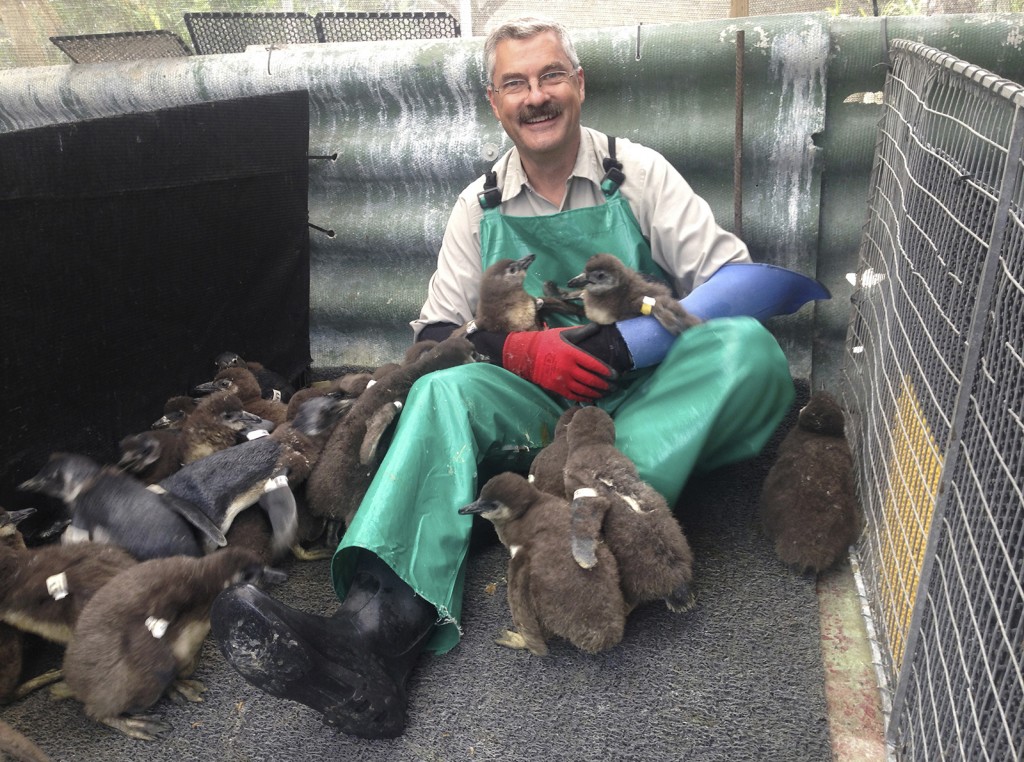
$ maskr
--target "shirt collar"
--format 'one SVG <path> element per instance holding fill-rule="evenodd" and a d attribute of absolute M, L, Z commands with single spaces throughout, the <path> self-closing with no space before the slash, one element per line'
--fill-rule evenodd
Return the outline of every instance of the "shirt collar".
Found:
<path fill-rule="evenodd" d="M 589 129 L 581 128 L 582 135 L 575 164 L 569 179 L 578 178 L 589 180 L 599 187 L 604 175 L 602 157 L 598 154 L 595 141 Z M 502 188 L 502 202 L 518 196 L 529 182 L 522 164 L 517 146 L 510 150 L 505 167 L 504 179 L 498 178 Z M 500 169 L 497 165 L 495 169 L 500 173 Z"/>

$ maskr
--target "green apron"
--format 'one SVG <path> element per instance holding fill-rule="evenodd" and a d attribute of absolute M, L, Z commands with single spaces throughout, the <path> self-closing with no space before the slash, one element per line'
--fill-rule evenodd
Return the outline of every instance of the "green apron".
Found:
<path fill-rule="evenodd" d="M 551 441 L 555 422 L 569 403 L 495 365 L 478 363 L 436 372 L 419 379 L 410 391 L 385 457 L 335 555 L 331 577 L 338 596 L 343 598 L 352 577 L 357 548 L 365 548 L 385 560 L 416 592 L 438 608 L 439 623 L 429 648 L 442 653 L 457 645 L 472 516 L 460 516 L 457 509 L 476 498 L 480 479 L 503 470 L 525 471 L 536 452 Z M 636 463 L 640 474 L 674 506 L 689 475 L 697 468 L 704 470 L 755 456 L 774 431 L 795 396 L 786 358 L 771 334 L 752 317 L 714 319 L 691 329 L 678 338 L 660 365 L 626 374 L 618 390 L 597 403 L 615 416 L 618 447 Z M 605 184 L 606 204 L 537 217 L 509 217 L 489 207 L 480 225 L 483 268 L 500 258 L 535 254 L 525 287 L 537 296 L 546 280 L 562 284 L 583 270 L 586 260 L 597 251 L 613 253 L 635 269 L 665 277 L 656 266 L 634 215 L 616 186 Z"/>

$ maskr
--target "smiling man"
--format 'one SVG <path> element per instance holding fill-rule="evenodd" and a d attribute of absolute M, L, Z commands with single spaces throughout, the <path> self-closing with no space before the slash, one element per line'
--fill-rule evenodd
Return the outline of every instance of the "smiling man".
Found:
<path fill-rule="evenodd" d="M 637 369 L 617 326 L 586 323 L 576 316 L 557 315 L 558 324 L 542 330 L 503 333 L 476 331 L 467 336 L 488 360 L 427 374 L 412 386 L 383 461 L 333 559 L 332 578 L 342 606 L 329 618 L 297 611 L 249 586 L 233 588 L 219 596 L 212 615 L 213 631 L 226 658 L 248 680 L 271 694 L 310 705 L 341 730 L 369 738 L 401 734 L 406 724 L 406 680 L 424 647 L 442 653 L 457 645 L 472 517 L 458 513 L 477 496 L 479 472 L 526 469 L 533 455 L 549 441 L 562 411 L 575 402 L 596 403 L 614 416 L 618 448 L 636 463 L 640 476 L 674 505 L 690 473 L 754 456 L 772 434 L 794 397 L 787 360 L 770 333 L 752 317 L 713 319 L 684 331 L 657 366 Z M 414 339 L 443 340 L 477 314 L 481 273 L 497 260 L 534 255 L 524 287 L 539 297 L 547 280 L 564 286 L 596 252 L 611 253 L 630 267 L 667 282 L 679 298 L 708 279 L 724 264 L 750 261 L 745 244 L 717 225 L 709 208 L 668 161 L 654 150 L 580 126 L 586 78 L 566 28 L 545 19 L 521 18 L 501 25 L 485 40 L 487 94 L 494 113 L 514 145 L 490 170 L 461 193 L 451 213 L 420 317 L 411 323 Z"/>

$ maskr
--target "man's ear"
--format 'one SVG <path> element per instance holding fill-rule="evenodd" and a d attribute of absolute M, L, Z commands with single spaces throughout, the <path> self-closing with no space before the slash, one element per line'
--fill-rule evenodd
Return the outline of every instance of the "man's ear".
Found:
<path fill-rule="evenodd" d="M 495 100 L 497 95 L 491 86 L 487 86 L 487 97 L 491 107 L 492 111 L 495 116 L 500 122 L 500 118 L 499 113 L 497 109 Z"/>
<path fill-rule="evenodd" d="M 577 77 L 579 88 L 580 98 L 581 104 L 585 99 L 585 78 L 583 68 L 579 66 L 578 70 Z"/>

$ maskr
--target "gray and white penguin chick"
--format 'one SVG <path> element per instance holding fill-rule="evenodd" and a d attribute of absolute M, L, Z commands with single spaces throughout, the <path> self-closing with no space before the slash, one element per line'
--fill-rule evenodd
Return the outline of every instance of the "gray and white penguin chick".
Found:
<path fill-rule="evenodd" d="M 239 513 L 259 503 L 272 524 L 273 553 L 275 557 L 294 545 L 298 519 L 296 502 L 292 490 L 306 481 L 334 427 L 353 403 L 351 399 L 323 396 L 307 400 L 293 420 L 276 427 L 270 434 L 213 454 L 188 465 L 159 483 L 161 489 L 201 511 L 226 535 Z"/>
<path fill-rule="evenodd" d="M 233 367 L 244 367 L 252 372 L 261 388 L 261 395 L 264 399 L 279 400 L 285 403 L 289 402 L 295 388 L 280 374 L 266 367 L 260 362 L 244 360 L 239 354 L 227 350 L 215 358 L 214 365 L 218 373 L 226 368 Z"/>
<path fill-rule="evenodd" d="M 667 284 L 651 279 L 627 266 L 612 254 L 594 254 L 587 262 L 584 272 L 569 280 L 567 286 L 581 288 L 585 314 L 589 320 L 599 324 L 613 324 L 620 320 L 643 315 L 652 315 L 670 334 L 677 335 L 702 321 L 686 311 L 673 295 Z"/>
<path fill-rule="evenodd" d="M 831 567 L 844 556 L 860 530 L 860 511 L 855 489 L 852 453 L 845 438 L 843 410 L 833 396 L 824 391 L 815 391 L 798 415 L 797 422 L 780 443 L 777 456 L 766 477 L 760 494 L 759 513 L 765 533 L 774 543 L 778 559 L 798 572 L 816 574 Z"/>
<path fill-rule="evenodd" d="M 601 562 L 596 552 L 603 542 L 616 558 L 623 595 L 629 610 L 646 602 L 663 599 L 671 611 L 685 611 L 693 607 L 693 554 L 681 526 L 660 494 L 640 478 L 634 463 L 615 446 L 615 425 L 608 413 L 599 407 L 583 407 L 567 422 L 566 433 L 568 450 L 564 470 L 565 491 L 572 501 L 572 551 L 577 563 L 588 569 Z"/>
<path fill-rule="evenodd" d="M 117 545 L 139 560 L 176 555 L 199 556 L 203 553 L 198 535 L 221 547 L 226 541 L 222 532 L 210 521 L 209 517 L 191 504 L 147 487 L 140 481 L 112 466 L 102 466 L 87 456 L 67 453 L 54 453 L 37 475 L 19 485 L 20 490 L 39 492 L 64 501 L 72 520 L 62 535 L 62 544 L 90 542 Z"/>
<path fill-rule="evenodd" d="M 568 451 L 568 440 L 566 434 L 566 426 L 581 406 L 571 406 L 564 411 L 556 423 L 552 441 L 535 456 L 529 468 L 529 480 L 539 489 L 559 497 L 570 498 L 565 491 L 564 469 Z"/>
<path fill-rule="evenodd" d="M 245 410 L 278 425 L 286 421 L 288 405 L 280 399 L 263 399 L 260 385 L 255 375 L 246 367 L 229 367 L 217 373 L 213 380 L 197 385 L 193 390 L 198 394 L 208 394 L 218 391 L 227 391 L 237 396 Z"/>
<path fill-rule="evenodd" d="M 449 337 L 441 342 L 418 342 L 408 349 L 405 363 L 370 385 L 355 401 L 341 424 L 334 429 L 307 481 L 306 494 L 311 514 L 349 526 L 380 464 L 380 445 L 388 428 L 398 414 L 414 382 L 428 373 L 476 361 L 474 346 L 464 337 Z M 332 540 L 337 526 L 331 528 Z"/>
<path fill-rule="evenodd" d="M 617 645 L 623 637 L 626 615 L 615 558 L 602 544 L 595 549 L 598 563 L 591 569 L 581 568 L 573 558 L 570 547 L 570 516 L 567 501 L 538 489 L 519 473 L 505 472 L 490 479 L 483 487 L 477 500 L 459 509 L 460 514 L 478 514 L 492 522 L 500 540 L 510 552 L 507 595 L 515 630 L 507 630 L 496 642 L 511 648 L 525 648 L 537 656 L 548 654 L 547 639 L 552 636 L 562 637 L 584 652 L 597 653 Z"/>
<path fill-rule="evenodd" d="M 57 697 L 71 696 L 82 702 L 87 716 L 139 740 L 152 740 L 170 729 L 164 724 L 139 714 L 151 707 L 171 689 L 192 701 L 200 701 L 204 686 L 196 681 L 185 680 L 194 670 L 200 649 L 210 629 L 210 609 L 217 594 L 236 582 L 280 581 L 285 575 L 266 568 L 250 550 L 226 548 L 201 558 L 180 557 L 157 559 L 141 563 L 118 574 L 88 602 L 80 617 L 63 659 L 64 683 L 53 687 Z"/>

